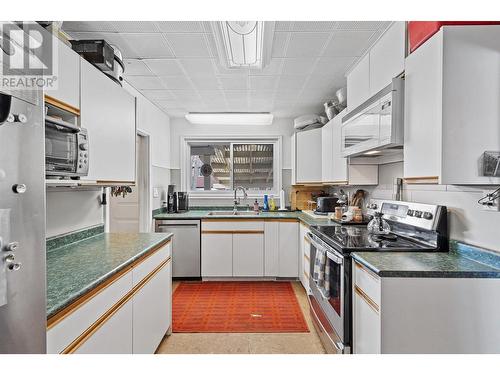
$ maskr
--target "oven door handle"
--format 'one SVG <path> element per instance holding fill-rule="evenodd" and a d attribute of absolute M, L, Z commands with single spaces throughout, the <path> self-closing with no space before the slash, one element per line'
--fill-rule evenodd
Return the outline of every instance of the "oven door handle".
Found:
<path fill-rule="evenodd" d="M 325 246 L 319 243 L 315 240 L 313 235 L 311 233 L 307 233 L 307 235 L 310 239 L 311 243 L 319 250 L 326 253 L 327 257 L 331 260 L 337 264 L 343 264 L 343 258 L 340 256 L 335 254 L 334 252 L 335 250 L 331 248 L 330 247 L 331 251 L 329 251 L 327 247 L 326 249 Z"/>

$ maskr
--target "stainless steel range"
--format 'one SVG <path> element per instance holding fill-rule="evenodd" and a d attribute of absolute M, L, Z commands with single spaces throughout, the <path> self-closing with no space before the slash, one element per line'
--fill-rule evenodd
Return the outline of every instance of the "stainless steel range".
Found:
<path fill-rule="evenodd" d="M 368 215 L 380 211 L 392 230 L 387 234 L 372 234 L 366 227 L 345 225 L 312 226 L 309 235 L 311 242 L 310 283 L 311 293 L 309 300 L 314 323 L 327 352 L 347 354 L 351 351 L 352 327 L 352 286 L 350 253 L 356 251 L 448 251 L 447 211 L 445 206 L 421 204 L 409 202 L 372 200 L 368 206 Z"/>

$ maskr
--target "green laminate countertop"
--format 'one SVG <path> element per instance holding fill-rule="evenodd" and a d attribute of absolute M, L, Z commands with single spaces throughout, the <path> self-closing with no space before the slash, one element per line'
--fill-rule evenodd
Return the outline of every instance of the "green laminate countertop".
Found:
<path fill-rule="evenodd" d="M 227 210 L 228 215 L 219 215 L 215 216 L 209 215 L 209 212 L 214 211 L 224 211 L 220 209 L 213 209 L 201 210 L 195 209 L 197 210 L 191 210 L 179 213 L 158 213 L 153 215 L 153 219 L 160 220 L 171 220 L 194 219 L 231 219 L 238 220 L 251 218 L 257 220 L 295 219 L 296 219 L 308 225 L 336 225 L 335 222 L 331 221 L 327 218 L 321 219 L 314 218 L 301 211 L 275 211 L 267 212 L 261 211 L 259 215 L 251 216 L 241 216 L 233 215 L 231 210 Z"/>
<path fill-rule="evenodd" d="M 90 291 L 133 262 L 158 246 L 168 241 L 172 234 L 168 233 L 103 233 L 47 251 L 47 317 L 51 317 L 86 293 Z"/>
<path fill-rule="evenodd" d="M 482 263 L 469 258 L 455 251 L 445 252 L 355 252 L 351 254 L 354 259 L 382 277 L 404 277 L 427 278 L 500 278 L 500 269 L 495 266 Z"/>

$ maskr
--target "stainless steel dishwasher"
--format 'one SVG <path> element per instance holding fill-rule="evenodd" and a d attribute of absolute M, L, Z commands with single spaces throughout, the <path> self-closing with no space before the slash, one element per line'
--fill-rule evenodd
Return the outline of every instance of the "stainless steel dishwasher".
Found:
<path fill-rule="evenodd" d="M 156 220 L 155 227 L 155 232 L 168 232 L 173 233 L 172 246 L 172 256 L 173 278 L 201 278 L 201 272 L 200 220 Z"/>

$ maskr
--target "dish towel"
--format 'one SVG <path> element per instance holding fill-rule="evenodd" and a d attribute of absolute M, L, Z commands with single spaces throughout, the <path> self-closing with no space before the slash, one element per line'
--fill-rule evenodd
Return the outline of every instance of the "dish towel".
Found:
<path fill-rule="evenodd" d="M 325 268 L 327 256 L 326 257 L 326 252 L 317 250 L 315 260 L 313 272 L 313 279 L 317 284 L 320 290 L 324 288 L 325 278 Z"/>

